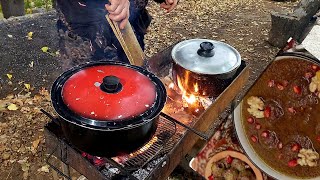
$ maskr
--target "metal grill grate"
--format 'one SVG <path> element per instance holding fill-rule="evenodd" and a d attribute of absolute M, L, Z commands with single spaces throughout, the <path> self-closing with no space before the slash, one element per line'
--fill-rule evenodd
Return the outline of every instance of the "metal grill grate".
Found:
<path fill-rule="evenodd" d="M 159 153 L 163 150 L 167 143 L 170 139 L 175 133 L 176 131 L 176 127 L 175 123 L 171 122 L 164 118 L 165 117 L 160 116 L 157 129 L 154 136 L 152 138 L 148 143 L 138 150 L 128 155 L 117 157 L 123 161 L 119 163 L 119 164 L 129 171 L 138 169 L 142 167 L 148 163 L 151 160 L 159 155 Z"/>

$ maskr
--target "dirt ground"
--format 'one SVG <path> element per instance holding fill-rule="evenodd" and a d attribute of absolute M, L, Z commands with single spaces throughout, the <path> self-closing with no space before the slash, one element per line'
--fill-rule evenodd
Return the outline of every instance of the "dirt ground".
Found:
<path fill-rule="evenodd" d="M 178 6 L 173 12 L 168 14 L 159 9 L 159 5 L 154 3 L 150 3 L 148 9 L 150 13 L 153 17 L 153 21 L 146 37 L 146 54 L 149 58 L 156 53 L 178 41 L 194 38 L 205 38 L 217 40 L 225 42 L 233 46 L 240 52 L 242 59 L 250 63 L 251 69 L 250 83 L 255 79 L 268 63 L 272 60 L 279 49 L 271 46 L 267 43 L 268 32 L 271 24 L 270 11 L 291 10 L 298 2 L 278 2 L 266 0 L 227 0 L 223 1 L 211 0 L 181 0 Z M 40 56 L 35 59 L 31 55 L 16 64 L 23 64 L 22 68 L 13 69 L 10 59 L 0 59 L 1 67 L 1 77 L 0 79 L 1 91 L 0 97 L 4 97 L 0 102 L 0 179 L 52 179 L 52 170 L 48 168 L 45 163 L 45 140 L 43 137 L 43 127 L 49 120 L 39 112 L 40 107 L 52 113 L 53 113 L 50 102 L 49 92 L 41 87 L 48 89 L 57 74 L 55 69 L 52 66 L 53 62 L 48 60 L 42 61 L 40 60 L 46 56 Z M 2 40 L 0 50 L 8 55 L 17 54 L 28 54 L 34 50 L 19 52 L 20 46 L 13 49 L 6 48 L 5 40 Z M 54 38 L 47 42 L 45 36 L 39 47 L 44 46 L 50 42 L 52 47 L 58 45 Z M 35 32 L 38 27 L 35 25 L 29 28 Z M 77 179 L 79 175 L 75 174 L 73 179 Z M 43 79 L 43 81 L 33 80 L 38 78 Z M 28 46 L 20 49 L 28 50 Z M 36 65 L 31 62 L 41 62 Z M 56 20 L 52 19 L 51 25 Z M 27 76 L 30 72 L 33 76 Z M 8 36 L 11 32 L 6 32 Z M 34 70 L 30 71 L 34 66 Z M 10 77 L 13 73 L 14 77 Z"/>

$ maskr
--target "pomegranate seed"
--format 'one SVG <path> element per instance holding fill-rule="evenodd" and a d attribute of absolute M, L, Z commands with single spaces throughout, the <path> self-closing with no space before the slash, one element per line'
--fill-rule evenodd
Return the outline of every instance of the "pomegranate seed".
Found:
<path fill-rule="evenodd" d="M 214 180 L 213 174 L 212 176 L 211 174 L 208 178 L 208 180 Z"/>
<path fill-rule="evenodd" d="M 277 146 L 278 146 L 278 149 L 282 149 L 283 147 L 283 146 L 282 142 L 279 142 Z"/>
<path fill-rule="evenodd" d="M 298 152 L 301 148 L 299 144 L 296 143 L 291 146 L 291 150 L 294 152 Z"/>
<path fill-rule="evenodd" d="M 319 66 L 315 65 L 312 65 L 312 69 L 316 71 L 319 69 Z"/>
<path fill-rule="evenodd" d="M 309 79 L 314 75 L 310 72 L 305 73 L 305 76 L 303 76 L 307 79 Z"/>
<path fill-rule="evenodd" d="M 286 80 L 285 79 L 282 83 L 283 86 L 286 87 L 288 86 L 289 82 Z"/>
<path fill-rule="evenodd" d="M 301 94 L 302 90 L 301 91 L 301 87 L 297 86 L 295 86 L 294 85 L 293 90 L 296 94 Z"/>
<path fill-rule="evenodd" d="M 251 139 L 255 144 L 258 140 L 257 136 L 253 135 L 252 134 Z"/>
<path fill-rule="evenodd" d="M 293 167 L 297 166 L 298 162 L 297 163 L 297 159 L 293 159 L 289 161 L 288 164 L 289 167 Z"/>
<path fill-rule="evenodd" d="M 282 84 L 278 83 L 277 86 L 278 89 L 282 91 L 283 89 L 284 91 L 284 86 Z"/>
<path fill-rule="evenodd" d="M 289 107 L 288 110 L 289 112 L 295 114 L 296 112 L 296 111 L 293 107 Z"/>
<path fill-rule="evenodd" d="M 258 131 L 259 130 L 261 129 L 261 125 L 258 123 L 256 123 L 255 127 Z"/>
<path fill-rule="evenodd" d="M 320 136 L 319 134 L 316 138 L 316 139 L 320 144 Z"/>
<path fill-rule="evenodd" d="M 274 87 L 275 83 L 274 80 L 269 80 L 268 83 L 268 87 Z"/>
<path fill-rule="evenodd" d="M 269 132 L 267 131 L 263 131 L 261 134 L 262 137 L 267 138 L 269 136 Z"/>
<path fill-rule="evenodd" d="M 271 107 L 270 106 L 266 106 L 264 112 L 264 116 L 265 118 L 269 118 L 271 115 Z"/>
<path fill-rule="evenodd" d="M 227 156 L 226 158 L 226 162 L 227 164 L 231 164 L 233 160 L 233 158 L 231 156 Z"/>
<path fill-rule="evenodd" d="M 252 117 L 250 117 L 247 119 L 248 123 L 253 124 L 254 122 L 254 118 Z"/>

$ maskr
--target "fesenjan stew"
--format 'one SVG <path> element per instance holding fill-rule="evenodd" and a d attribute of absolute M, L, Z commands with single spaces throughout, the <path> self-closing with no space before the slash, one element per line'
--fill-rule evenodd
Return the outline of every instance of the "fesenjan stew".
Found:
<path fill-rule="evenodd" d="M 244 98 L 242 112 L 242 121 L 247 137 L 255 151 L 267 165 L 276 170 L 291 176 L 303 178 L 320 177 L 320 163 L 319 159 L 320 145 L 320 67 L 308 61 L 297 59 L 283 59 L 278 61 L 274 61 L 257 81 Z"/>

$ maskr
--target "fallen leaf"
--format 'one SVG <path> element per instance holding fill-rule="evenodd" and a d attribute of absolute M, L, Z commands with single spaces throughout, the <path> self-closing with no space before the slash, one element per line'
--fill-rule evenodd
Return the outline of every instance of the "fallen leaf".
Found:
<path fill-rule="evenodd" d="M 10 38 L 13 38 L 13 35 L 10 34 L 6 35 Z"/>
<path fill-rule="evenodd" d="M 29 32 L 27 35 L 28 40 L 32 40 L 33 32 Z"/>
<path fill-rule="evenodd" d="M 45 46 L 40 49 L 45 53 L 47 53 L 49 49 L 50 48 Z"/>
<path fill-rule="evenodd" d="M 26 83 L 24 85 L 27 91 L 29 91 L 31 87 L 31 85 Z"/>
<path fill-rule="evenodd" d="M 43 166 L 36 171 L 40 172 L 44 172 L 48 173 L 49 171 L 49 166 L 47 165 L 45 165 Z"/>
<path fill-rule="evenodd" d="M 29 174 L 28 170 L 29 172 L 30 164 L 27 162 L 27 158 L 24 158 L 26 159 L 20 160 L 17 162 L 21 164 L 21 168 L 23 172 L 23 179 L 28 179 Z"/>
<path fill-rule="evenodd" d="M 32 147 L 35 151 L 36 150 L 40 142 L 40 138 L 32 142 Z"/>
<path fill-rule="evenodd" d="M 24 171 L 25 172 L 29 170 L 30 165 L 27 160 L 29 159 L 27 157 L 23 159 L 18 161 L 19 164 L 21 164 L 22 171 Z"/>
<path fill-rule="evenodd" d="M 14 99 L 16 97 L 12 94 L 8 94 L 6 97 L 6 99 Z"/>
<path fill-rule="evenodd" d="M 7 110 L 8 104 L 8 102 L 0 100 L 0 111 L 4 111 Z"/>
<path fill-rule="evenodd" d="M 8 160 L 10 157 L 10 153 L 5 152 L 5 153 L 2 154 L 2 159 L 4 160 Z"/>
<path fill-rule="evenodd" d="M 7 108 L 7 109 L 12 111 L 17 110 L 18 110 L 18 107 L 14 104 L 10 104 Z"/>
<path fill-rule="evenodd" d="M 12 74 L 6 74 L 9 80 L 11 80 L 13 76 Z"/>
<path fill-rule="evenodd" d="M 34 66 L 34 61 L 31 61 L 29 65 L 29 67 L 33 68 Z"/>

